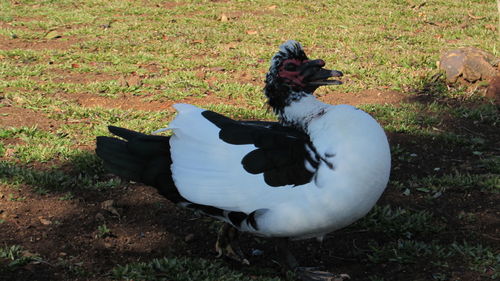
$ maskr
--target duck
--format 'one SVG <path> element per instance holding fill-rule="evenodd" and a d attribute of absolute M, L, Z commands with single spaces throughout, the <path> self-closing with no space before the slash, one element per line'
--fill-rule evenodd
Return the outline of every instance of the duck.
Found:
<path fill-rule="evenodd" d="M 276 116 L 278 121 L 235 120 L 221 114 L 189 104 L 175 104 L 177 115 L 166 128 L 147 134 L 113 126 L 108 127 L 113 136 L 98 136 L 96 140 L 96 153 L 109 171 L 121 177 L 156 188 L 160 194 L 179 206 L 190 209 L 223 221 L 215 247 L 218 255 L 249 264 L 239 244 L 238 235 L 243 232 L 262 237 L 276 238 L 284 265 L 298 273 L 301 280 L 332 280 L 340 275 L 301 266 L 287 247 L 288 241 L 312 238 L 322 240 L 327 234 L 350 225 L 367 214 L 380 198 L 388 183 L 391 165 L 390 149 L 387 137 L 382 127 L 371 115 L 353 106 L 343 104 L 333 105 L 322 102 L 313 94 L 320 86 L 341 84 L 342 71 L 325 69 L 325 61 L 319 59 L 309 60 L 300 42 L 289 40 L 280 45 L 278 52 L 272 57 L 265 81 L 264 92 L 268 104 Z M 169 137 L 158 133 L 167 130 L 173 132 Z"/>

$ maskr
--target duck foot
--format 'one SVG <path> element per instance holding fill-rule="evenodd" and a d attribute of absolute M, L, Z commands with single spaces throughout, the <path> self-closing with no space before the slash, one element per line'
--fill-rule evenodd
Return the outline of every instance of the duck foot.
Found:
<path fill-rule="evenodd" d="M 248 265 L 250 264 L 248 260 L 243 253 L 239 245 L 239 234 L 238 230 L 229 224 L 225 223 L 219 230 L 217 239 L 215 247 L 216 252 L 218 253 L 217 257 L 219 258 L 223 256 L 241 263 L 241 264 Z"/>
<path fill-rule="evenodd" d="M 300 280 L 305 281 L 342 281 L 348 279 L 350 279 L 350 276 L 346 274 L 334 274 L 329 272 L 323 271 L 318 270 L 318 268 L 310 267 L 296 267 L 294 271 L 296 275 Z"/>

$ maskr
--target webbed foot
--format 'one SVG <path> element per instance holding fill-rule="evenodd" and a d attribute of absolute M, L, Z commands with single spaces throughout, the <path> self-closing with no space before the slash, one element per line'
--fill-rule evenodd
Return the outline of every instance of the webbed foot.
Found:
<path fill-rule="evenodd" d="M 224 256 L 236 261 L 240 262 L 241 264 L 248 265 L 250 264 L 248 260 L 243 253 L 239 245 L 238 230 L 230 225 L 226 223 L 219 229 L 217 241 L 215 247 L 216 252 L 218 253 L 217 257 L 221 257 Z"/>

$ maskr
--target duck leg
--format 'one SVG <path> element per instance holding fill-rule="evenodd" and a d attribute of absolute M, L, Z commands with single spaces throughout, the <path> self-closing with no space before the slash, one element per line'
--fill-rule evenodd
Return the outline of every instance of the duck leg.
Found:
<path fill-rule="evenodd" d="M 224 223 L 219 230 L 215 248 L 218 254 L 217 257 L 225 256 L 233 260 L 235 260 L 245 265 L 249 265 L 250 264 L 244 255 L 239 245 L 239 234 L 238 230 L 229 224 Z"/>
<path fill-rule="evenodd" d="M 342 281 L 351 278 L 346 274 L 335 274 L 325 271 L 321 271 L 314 267 L 300 267 L 296 259 L 291 252 L 288 247 L 288 239 L 284 238 L 280 238 L 277 244 L 282 260 L 287 268 L 293 271 L 300 280 L 305 281 Z"/>

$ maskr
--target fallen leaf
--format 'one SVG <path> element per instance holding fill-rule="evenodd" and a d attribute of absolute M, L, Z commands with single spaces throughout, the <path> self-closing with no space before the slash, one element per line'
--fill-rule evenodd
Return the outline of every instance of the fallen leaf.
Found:
<path fill-rule="evenodd" d="M 25 257 L 35 257 L 39 255 L 30 252 L 26 250 L 22 250 L 24 251 L 21 251 L 22 256 Z"/>
<path fill-rule="evenodd" d="M 494 31 L 496 31 L 497 27 L 495 25 L 491 24 L 485 24 L 484 27 L 489 30 Z"/>
<path fill-rule="evenodd" d="M 198 39 L 194 40 L 190 43 L 195 44 L 201 44 L 205 42 L 205 41 L 201 39 Z"/>
<path fill-rule="evenodd" d="M 411 9 L 417 10 L 426 5 L 427 4 L 425 1 L 419 4 L 412 5 L 410 8 L 413 8 Z"/>
<path fill-rule="evenodd" d="M 276 5 L 272 5 L 272 6 L 267 7 L 267 10 L 274 10 L 278 7 Z"/>
<path fill-rule="evenodd" d="M 468 15 L 471 19 L 476 20 L 484 19 L 486 17 L 482 16 L 476 16 L 474 15 L 469 12 Z"/>
<path fill-rule="evenodd" d="M 216 72 L 221 72 L 225 71 L 225 68 L 223 67 L 212 67 L 207 70 L 211 71 Z"/>
<path fill-rule="evenodd" d="M 248 30 L 245 32 L 249 35 L 255 35 L 259 33 L 255 30 Z"/>
<path fill-rule="evenodd" d="M 54 30 L 49 32 L 45 35 L 46 40 L 47 39 L 53 39 L 60 38 L 63 36 L 61 35 L 56 31 Z"/>
<path fill-rule="evenodd" d="M 75 63 L 71 64 L 71 67 L 74 68 L 78 68 L 81 66 L 79 64 Z"/>

